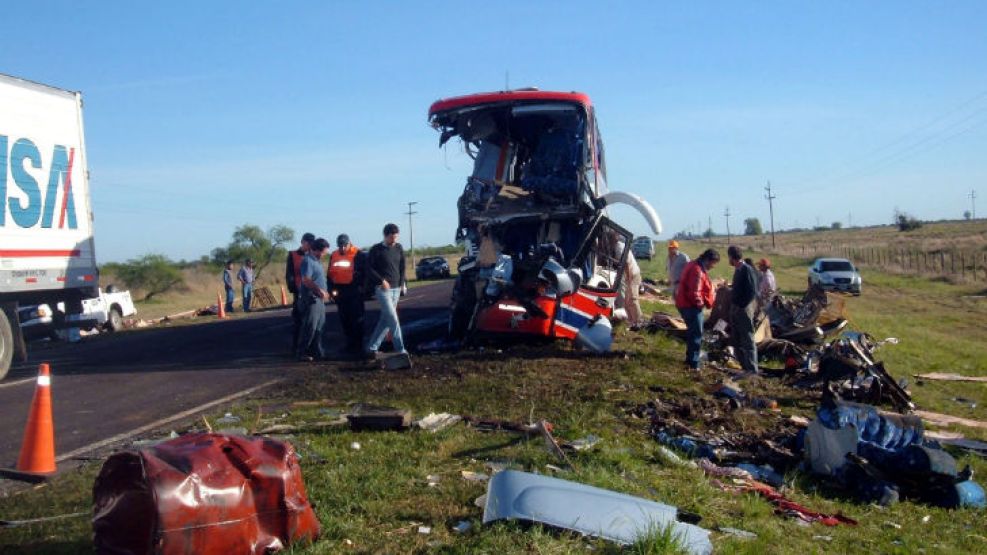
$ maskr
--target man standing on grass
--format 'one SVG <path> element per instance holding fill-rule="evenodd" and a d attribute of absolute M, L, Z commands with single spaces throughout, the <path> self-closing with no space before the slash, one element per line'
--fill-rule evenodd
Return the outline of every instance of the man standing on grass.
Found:
<path fill-rule="evenodd" d="M 756 309 L 757 289 L 757 278 L 755 274 L 756 270 L 744 261 L 741 249 L 736 246 L 729 246 L 728 251 L 729 264 L 735 268 L 731 285 L 730 322 L 731 334 L 740 364 L 747 373 L 758 374 L 757 352 L 754 338 L 754 326 L 753 321 Z"/>
<path fill-rule="evenodd" d="M 247 259 L 238 273 L 238 280 L 240 281 L 242 288 L 242 292 L 243 308 L 245 312 L 250 312 L 250 305 L 252 297 L 252 292 L 254 277 L 253 263 L 251 259 Z"/>
<path fill-rule="evenodd" d="M 390 223 L 383 228 L 384 240 L 372 247 L 369 253 L 367 266 L 369 284 L 375 287 L 375 296 L 380 306 L 380 315 L 367 347 L 366 353 L 368 357 L 378 357 L 378 351 L 388 332 L 392 333 L 394 349 L 398 353 L 406 353 L 397 312 L 397 307 L 402 290 L 406 290 L 405 265 L 405 258 L 402 246 L 398 243 L 399 229 L 396 224 Z"/>
<path fill-rule="evenodd" d="M 343 351 L 350 355 L 359 355 L 363 346 L 364 324 L 364 302 L 366 255 L 350 242 L 348 235 L 340 234 L 337 238 L 337 250 L 331 254 L 329 264 L 329 275 L 330 287 L 333 292 L 341 325 L 346 341 Z"/>
<path fill-rule="evenodd" d="M 227 260 L 223 274 L 223 280 L 225 292 L 225 310 L 228 314 L 233 312 L 233 306 L 235 295 L 233 280 L 233 260 Z"/>
<path fill-rule="evenodd" d="M 679 244 L 675 239 L 668 242 L 668 257 L 666 265 L 666 271 L 671 288 L 670 290 L 673 297 L 676 295 L 678 285 L 680 281 L 682 273 L 686 265 L 689 261 L 688 255 L 679 251 Z"/>
<path fill-rule="evenodd" d="M 329 242 L 321 237 L 312 242 L 311 248 L 303 259 L 300 267 L 301 289 L 297 305 L 301 314 L 301 325 L 298 343 L 296 347 L 296 358 L 300 361 L 312 361 L 316 358 L 324 360 L 323 331 L 326 309 L 325 304 L 330 298 L 325 271 L 322 265 L 321 260 L 329 250 Z"/>
<path fill-rule="evenodd" d="M 687 327 L 687 343 L 686 363 L 691 370 L 699 370 L 699 366 L 703 331 L 703 309 L 712 307 L 714 300 L 714 295 L 708 272 L 720 261 L 720 256 L 715 249 L 707 249 L 694 261 L 687 263 L 681 275 L 681 280 L 675 296 L 675 303 Z"/>
<path fill-rule="evenodd" d="M 301 317 L 298 307 L 298 301 L 301 290 L 301 265 L 304 258 L 311 248 L 311 244 L 315 241 L 315 236 L 311 233 L 306 232 L 302 236 L 299 249 L 289 252 L 286 262 L 285 275 L 285 280 L 288 290 L 293 294 L 293 301 L 291 314 L 293 326 L 292 343 L 292 353 L 297 347 L 298 340 L 301 324 Z"/>

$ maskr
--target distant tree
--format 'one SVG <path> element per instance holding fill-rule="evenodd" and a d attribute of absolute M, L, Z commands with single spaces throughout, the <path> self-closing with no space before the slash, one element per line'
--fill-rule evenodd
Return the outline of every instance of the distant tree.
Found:
<path fill-rule="evenodd" d="M 712 228 L 708 228 L 703 234 L 703 237 L 708 239 L 713 237 L 714 235 Z"/>
<path fill-rule="evenodd" d="M 748 218 L 744 220 L 745 230 L 745 235 L 759 235 L 763 233 L 763 230 L 758 218 Z"/>
<path fill-rule="evenodd" d="M 165 256 L 158 254 L 147 254 L 141 257 L 119 264 L 113 264 L 112 269 L 113 273 L 130 288 L 142 291 L 144 295 L 142 300 L 149 300 L 154 296 L 168 291 L 184 283 L 184 279 L 177 265 Z"/>
<path fill-rule="evenodd" d="M 285 258 L 287 254 L 286 244 L 294 240 L 295 234 L 294 230 L 284 225 L 276 225 L 265 231 L 257 225 L 246 224 L 239 227 L 234 231 L 231 242 L 227 247 L 213 249 L 211 254 L 213 262 L 222 265 L 228 260 L 233 260 L 241 263 L 248 258 L 254 261 L 255 267 L 255 279 L 259 279 L 264 269 L 273 261 Z"/>
<path fill-rule="evenodd" d="M 905 232 L 921 228 L 923 224 L 920 220 L 904 212 L 898 211 L 896 208 L 895 215 L 895 225 L 897 225 L 900 231 Z"/>
<path fill-rule="evenodd" d="M 965 220 L 971 220 L 972 216 L 972 214 L 970 210 L 966 210 L 963 214 Z"/>
<path fill-rule="evenodd" d="M 836 221 L 831 224 L 831 229 L 834 230 L 838 230 L 842 229 L 842 223 L 838 221 Z"/>

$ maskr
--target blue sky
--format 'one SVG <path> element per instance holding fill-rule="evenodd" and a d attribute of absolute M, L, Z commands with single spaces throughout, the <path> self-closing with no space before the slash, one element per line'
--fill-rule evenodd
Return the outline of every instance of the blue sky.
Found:
<path fill-rule="evenodd" d="M 656 207 L 669 234 L 713 221 L 714 230 L 724 231 L 723 210 L 729 205 L 734 232 L 746 216 L 769 220 L 763 188 L 769 178 L 776 190 L 776 226 L 887 223 L 896 207 L 925 219 L 962 218 L 971 188 L 987 197 L 987 2 L 639 2 L 488 2 L 165 2 L 154 5 L 120 2 L 41 2 L 7 5 L 0 23 L 0 72 L 83 92 L 98 255 L 101 261 L 121 260 L 152 251 L 191 260 L 228 241 L 235 226 L 284 224 L 331 238 L 345 231 L 361 246 L 375 242 L 387 220 L 406 225 L 407 201 L 417 201 L 415 243 L 436 245 L 451 243 L 456 220 L 455 202 L 470 166 L 459 149 L 439 150 L 437 135 L 426 123 L 427 107 L 437 98 L 504 88 L 506 72 L 511 86 L 584 91 L 594 99 L 606 145 L 610 188 L 640 193 Z M 619 209 L 615 217 L 637 233 L 647 232 L 641 217 Z"/>

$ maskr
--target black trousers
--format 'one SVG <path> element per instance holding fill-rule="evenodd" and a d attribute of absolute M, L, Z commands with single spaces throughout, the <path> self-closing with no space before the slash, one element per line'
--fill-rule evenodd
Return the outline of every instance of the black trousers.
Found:
<path fill-rule="evenodd" d="M 337 309 L 342 330 L 346 339 L 345 350 L 349 352 L 359 352 L 363 349 L 364 333 L 364 316 L 365 310 L 362 292 L 355 288 L 350 289 L 341 287 L 336 298 Z"/>

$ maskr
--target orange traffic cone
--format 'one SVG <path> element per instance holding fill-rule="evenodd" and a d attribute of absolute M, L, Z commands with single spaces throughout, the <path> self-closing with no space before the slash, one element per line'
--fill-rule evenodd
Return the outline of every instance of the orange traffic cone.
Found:
<path fill-rule="evenodd" d="M 51 382 L 49 367 L 48 363 L 41 363 L 36 388 L 25 428 L 23 443 L 16 469 L 23 472 L 39 474 L 48 474 L 56 472 L 54 437 L 50 386 Z"/>
<path fill-rule="evenodd" d="M 286 291 L 284 286 L 281 286 L 281 305 L 283 306 L 287 306 L 288 304 L 287 298 Z"/>
<path fill-rule="evenodd" d="M 226 318 L 226 314 L 225 307 L 221 294 L 217 293 L 218 318 L 222 319 Z"/>

